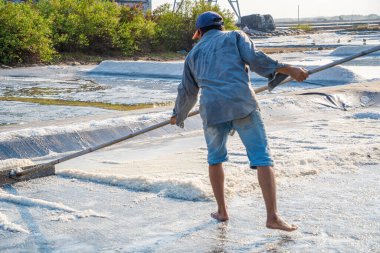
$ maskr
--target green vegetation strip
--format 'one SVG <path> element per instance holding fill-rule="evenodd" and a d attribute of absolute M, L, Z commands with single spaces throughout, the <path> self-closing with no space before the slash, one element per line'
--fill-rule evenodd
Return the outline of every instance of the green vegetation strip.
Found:
<path fill-rule="evenodd" d="M 306 32 L 309 32 L 313 30 L 313 27 L 311 25 L 307 24 L 300 24 L 296 25 L 289 28 L 297 30 L 302 30 Z"/>
<path fill-rule="evenodd" d="M 140 4 L 133 6 L 118 4 L 114 1 L 104 0 L 62 0 L 12 1 L 0 0 L 0 64 L 15 65 L 22 63 L 55 63 L 59 62 L 64 53 L 72 52 L 71 62 L 76 61 L 75 54 L 85 53 L 94 55 L 93 60 L 100 61 L 100 55 L 118 57 L 135 57 L 139 55 L 143 56 L 153 53 L 167 53 L 180 51 L 185 54 L 191 49 L 193 44 L 192 35 L 195 30 L 195 22 L 198 15 L 203 12 L 212 10 L 222 14 L 224 21 L 224 25 L 227 30 L 237 29 L 234 19 L 234 14 L 206 0 L 197 1 L 187 0 L 182 1 L 178 9 L 174 13 L 171 5 L 167 3 L 160 6 L 153 11 L 145 11 Z M 69 58 L 61 59 L 65 62 Z"/>
<path fill-rule="evenodd" d="M 151 108 L 159 106 L 168 106 L 172 104 L 171 102 L 151 103 L 127 104 L 116 104 L 100 102 L 84 101 L 71 101 L 59 99 L 34 98 L 27 97 L 0 97 L 0 101 L 14 101 L 21 102 L 36 103 L 42 105 L 75 106 L 90 107 L 94 107 L 111 110 L 125 111 L 142 109 L 147 108 Z"/>

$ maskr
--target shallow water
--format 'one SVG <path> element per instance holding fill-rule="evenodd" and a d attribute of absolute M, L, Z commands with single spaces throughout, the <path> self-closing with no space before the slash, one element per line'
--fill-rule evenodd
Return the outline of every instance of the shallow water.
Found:
<path fill-rule="evenodd" d="M 9 77 L 6 72 L 5 75 L 0 77 L 0 96 L 30 97 L 71 100 L 76 101 L 90 101 L 121 104 L 152 103 L 160 103 L 173 102 L 177 94 L 177 88 L 180 80 L 176 79 L 163 79 L 139 78 L 128 76 L 88 75 L 80 69 L 75 69 L 71 68 L 65 72 L 66 77 L 63 74 L 55 73 L 55 69 L 51 70 L 51 76 L 46 77 L 42 80 L 35 77 L 26 77 L 27 74 L 15 77 Z M 108 110 L 90 107 L 42 105 L 22 102 L 0 101 L 0 125 L 21 124 L 36 121 L 42 121 L 89 116 L 94 115 L 104 115 L 112 112 Z M 308 81 L 304 83 L 297 83 L 293 82 L 276 88 L 275 93 L 326 86 L 346 84 L 345 80 L 339 81 L 339 77 L 331 77 L 335 80 L 324 80 Z M 370 79 L 374 79 L 379 78 L 379 66 L 378 57 L 373 66 L 358 66 L 354 63 L 346 68 Z M 252 81 L 253 87 L 256 88 L 266 85 L 266 79 L 254 78 Z M 303 56 L 298 54 L 297 56 L 289 57 L 284 59 L 290 60 L 296 65 L 300 63 L 293 61 Z M 31 76 L 36 75 L 43 67 L 35 67 L 30 73 Z M 65 79 L 72 78 L 72 74 L 79 81 L 65 81 Z M 30 70 L 23 69 L 17 70 L 14 72 L 25 72 Z M 91 85 L 82 86 L 81 81 Z M 314 62 L 310 64 L 316 65 L 321 63 Z M 372 57 L 366 60 L 371 61 Z"/>
<path fill-rule="evenodd" d="M 0 101 L 0 125 L 23 124 L 30 122 L 55 120 L 59 119 L 81 117 L 96 115 L 103 115 L 108 114 L 111 112 L 108 110 L 91 107 L 80 107 L 64 106 L 44 105 L 44 106 L 34 103 L 29 103 L 10 101 Z"/>
<path fill-rule="evenodd" d="M 58 75 L 59 71 L 48 69 L 51 73 L 51 77 L 42 78 L 38 77 L 36 72 L 46 70 L 46 67 L 34 67 L 32 73 L 26 73 L 23 75 L 11 76 L 12 72 L 6 73 L 0 79 L 2 85 L 0 89 L 0 96 L 7 96 L 34 97 L 70 100 L 89 101 L 120 103 L 128 104 L 143 103 L 148 103 L 172 101 L 178 84 L 178 80 L 163 79 L 159 80 L 119 76 L 105 76 L 99 75 L 93 76 L 89 76 L 83 71 L 81 66 L 76 69 L 67 67 L 60 67 L 67 70 L 65 75 Z M 26 69 L 15 69 L 13 72 L 26 72 Z"/>
<path fill-rule="evenodd" d="M 156 65 L 145 69 L 143 65 L 139 76 L 127 75 L 94 74 L 90 71 L 97 66 L 54 66 L 6 69 L 0 69 L 0 96 L 45 98 L 127 104 L 173 102 L 176 96 L 180 73 L 175 73 L 174 78 L 144 78 L 143 72 L 149 75 L 149 71 L 155 71 L 159 73 Z M 0 101 L 0 125 L 19 124 L 35 121 L 41 121 L 70 118 L 92 115 L 106 114 L 107 110 L 82 107 L 62 106 L 45 106 L 20 102 L 8 102 Z M 378 56 L 370 56 L 361 58 L 345 64 L 342 69 L 326 72 L 301 84 L 291 83 L 277 88 L 275 92 L 280 92 L 324 86 L 337 85 L 367 80 L 380 79 L 380 61 Z M 258 46 L 263 45 L 269 46 L 274 45 L 286 46 L 307 44 L 312 41 L 324 44 L 330 44 L 341 37 L 341 44 L 335 42 L 336 46 L 345 45 L 359 45 L 365 38 L 368 45 L 380 44 L 380 35 L 376 33 L 363 33 L 355 34 L 345 33 L 327 33 L 296 36 L 289 36 L 275 37 L 255 40 Z M 329 55 L 331 50 L 325 51 L 307 51 L 303 53 L 291 53 L 271 55 L 275 59 L 297 65 L 309 67 L 319 66 L 340 58 Z M 252 84 L 254 88 L 267 85 L 267 80 L 253 74 L 252 79 Z M 350 39 L 349 43 L 343 42 Z M 138 66 L 134 71 L 139 70 Z"/>
<path fill-rule="evenodd" d="M 0 96 L 26 97 L 100 102 L 120 104 L 153 103 L 159 103 L 174 102 L 177 92 L 177 88 L 180 81 L 177 77 L 178 72 L 171 78 L 144 78 L 144 72 L 148 77 L 150 69 L 139 62 L 133 65 L 142 65 L 134 68 L 143 72 L 137 76 L 119 74 L 115 75 L 94 73 L 95 66 L 53 66 L 7 69 L 0 69 Z M 380 79 L 380 61 L 378 56 L 367 56 L 345 64 L 338 69 L 328 70 L 322 73 L 314 75 L 304 83 L 290 83 L 275 89 L 274 93 L 325 86 L 340 85 L 349 83 Z M 107 114 L 107 110 L 83 107 L 63 106 L 45 106 L 29 103 L 0 101 L 0 126 L 12 124 L 21 124 L 36 121 L 42 121 Z M 292 64 L 311 68 L 325 64 L 340 58 L 340 57 L 330 55 L 331 50 L 325 51 L 307 51 L 303 53 L 292 53 L 272 55 L 275 59 Z M 254 88 L 260 87 L 267 84 L 267 79 L 252 74 L 252 84 Z M 301 44 L 304 43 L 302 37 L 295 36 L 294 40 Z M 153 72 L 159 70 L 160 63 L 150 67 Z M 324 38 L 330 38 L 325 34 L 309 35 Z M 274 39 L 283 40 L 289 37 L 279 37 Z M 376 35 L 371 33 L 370 37 L 376 40 Z M 262 41 L 269 44 L 270 39 Z"/>

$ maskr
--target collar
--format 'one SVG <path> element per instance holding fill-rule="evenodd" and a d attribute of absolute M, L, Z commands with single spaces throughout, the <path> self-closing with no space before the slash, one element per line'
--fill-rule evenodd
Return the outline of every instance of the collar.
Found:
<path fill-rule="evenodd" d="M 208 31 L 201 37 L 201 38 L 199 42 L 200 42 L 207 39 L 207 38 L 212 37 L 223 32 L 223 31 L 217 29 L 213 29 Z"/>

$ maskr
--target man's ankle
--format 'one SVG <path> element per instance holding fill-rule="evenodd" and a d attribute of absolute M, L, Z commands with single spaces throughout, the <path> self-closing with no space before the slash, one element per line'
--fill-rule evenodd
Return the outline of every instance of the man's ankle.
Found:
<path fill-rule="evenodd" d="M 270 220 L 277 220 L 279 217 L 279 213 L 278 215 L 277 211 L 273 211 L 275 212 L 271 212 L 267 213 L 267 219 Z"/>

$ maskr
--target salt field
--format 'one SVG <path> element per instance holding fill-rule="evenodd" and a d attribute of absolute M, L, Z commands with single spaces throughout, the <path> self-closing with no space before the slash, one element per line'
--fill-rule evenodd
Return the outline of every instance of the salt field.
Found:
<path fill-rule="evenodd" d="M 272 150 L 278 182 L 278 203 L 281 214 L 300 228 L 296 232 L 288 233 L 265 229 L 265 210 L 255 170 L 250 170 L 244 148 L 237 135 L 231 136 L 228 144 L 230 160 L 225 164 L 227 200 L 230 216 L 229 222 L 218 223 L 209 217 L 216 207 L 208 177 L 207 152 L 199 115 L 186 120 L 184 130 L 174 126 L 167 126 L 132 139 L 57 165 L 56 175 L 5 186 L 0 189 L 0 251 L 9 252 L 379 252 L 380 246 L 380 144 L 380 56 L 377 52 L 312 76 L 306 83 L 290 83 L 273 91 L 260 93 L 258 99 Z M 172 105 L 132 111 L 117 111 L 85 106 L 64 106 L 8 101 L 0 101 L 0 167 L 9 169 L 45 162 L 115 139 L 168 119 L 172 111 Z M 184 62 L 105 61 L 98 65 L 78 66 L 39 66 L 26 68 L 0 69 L 0 96 L 43 98 L 123 104 L 150 103 L 166 103 L 174 101 Z M 307 38 L 299 37 L 258 39 L 257 44 L 265 43 L 273 46 L 277 43 L 303 45 L 318 39 L 327 45 L 340 38 L 349 47 L 270 55 L 277 60 L 311 69 L 344 57 L 356 50 L 367 49 L 358 42 L 367 36 L 367 45 L 380 44 L 379 34 L 351 35 L 331 35 L 318 34 Z M 267 84 L 267 80 L 252 73 L 251 78 L 254 89 Z"/>
<path fill-rule="evenodd" d="M 104 61 L 97 66 L 56 66 L 34 67 L 11 69 L 0 69 L 0 97 L 12 97 L 58 99 L 72 101 L 84 101 L 121 104 L 166 103 L 173 102 L 176 96 L 176 90 L 182 74 L 183 62 L 168 62 Z M 377 52 L 311 76 L 304 84 L 293 83 L 279 87 L 275 92 L 292 91 L 292 90 L 370 81 L 380 80 L 379 59 L 379 53 Z M 0 101 L 2 109 L 0 113 L 0 125 L 21 124 L 29 122 L 62 119 L 80 116 L 90 116 L 111 113 L 107 110 L 87 107 L 53 106 L 44 106 L 23 102 Z M 340 47 L 335 50 L 309 51 L 296 53 L 276 54 L 271 55 L 274 59 L 287 63 L 312 69 L 357 52 L 371 47 L 371 45 L 363 46 L 354 46 L 350 45 Z M 251 72 L 252 85 L 256 88 L 267 84 L 267 80 Z M 373 43 L 380 43 L 380 39 L 373 35 Z M 299 37 L 297 42 L 302 43 Z M 268 43 L 272 39 L 266 39 Z M 291 39 L 288 43 L 294 42 Z"/>
<path fill-rule="evenodd" d="M 254 38 L 253 40 L 258 47 L 263 46 L 267 47 L 286 46 L 292 47 L 303 46 L 331 47 L 348 46 L 356 46 L 363 45 L 363 40 L 364 38 L 367 45 L 377 45 L 379 42 L 380 36 L 377 31 L 350 32 L 344 31 L 338 32 L 330 32 L 291 36 L 277 36 L 266 38 Z"/>

